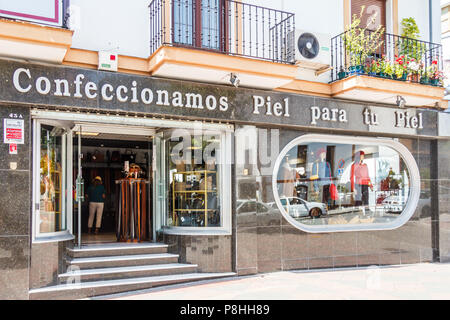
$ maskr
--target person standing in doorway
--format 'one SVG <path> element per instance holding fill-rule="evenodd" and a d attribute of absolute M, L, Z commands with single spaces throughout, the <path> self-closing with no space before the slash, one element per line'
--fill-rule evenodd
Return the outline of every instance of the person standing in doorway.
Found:
<path fill-rule="evenodd" d="M 102 183 L 102 178 L 97 175 L 94 180 L 92 185 L 88 187 L 86 198 L 89 202 L 89 210 L 88 229 L 88 233 L 91 234 L 94 220 L 95 215 L 96 217 L 96 225 L 95 234 L 98 234 L 101 227 L 101 223 L 104 206 L 104 202 L 106 197 L 106 191 Z"/>

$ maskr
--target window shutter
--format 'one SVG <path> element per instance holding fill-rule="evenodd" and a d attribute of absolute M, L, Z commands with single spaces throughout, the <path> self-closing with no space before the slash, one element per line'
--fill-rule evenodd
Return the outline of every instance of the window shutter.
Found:
<path fill-rule="evenodd" d="M 351 8 L 352 22 L 354 14 L 355 15 L 359 16 L 362 6 L 365 6 L 364 12 L 362 18 L 361 27 L 366 27 L 369 23 L 368 29 L 372 30 L 376 30 L 381 24 L 386 30 L 386 0 L 351 0 Z M 371 19 L 376 12 L 377 15 L 374 23 L 371 23 Z"/>

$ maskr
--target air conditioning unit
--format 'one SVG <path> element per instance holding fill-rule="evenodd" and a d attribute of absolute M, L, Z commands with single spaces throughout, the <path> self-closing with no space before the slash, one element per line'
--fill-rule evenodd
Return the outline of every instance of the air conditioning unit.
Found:
<path fill-rule="evenodd" d="M 301 67 L 318 71 L 321 70 L 327 70 L 330 68 L 331 58 L 331 52 L 330 48 L 331 44 L 331 35 L 310 32 L 303 30 L 296 30 L 291 32 L 288 36 L 291 41 L 287 43 L 294 44 L 294 48 L 289 48 L 286 50 L 295 56 L 295 63 Z"/>

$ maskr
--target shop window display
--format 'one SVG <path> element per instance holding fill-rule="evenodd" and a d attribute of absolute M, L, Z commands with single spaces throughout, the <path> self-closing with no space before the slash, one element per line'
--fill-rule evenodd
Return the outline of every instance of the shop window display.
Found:
<path fill-rule="evenodd" d="M 418 167 L 407 163 L 401 153 L 386 144 L 366 143 L 359 144 L 323 142 L 316 140 L 308 142 L 306 137 L 303 142 L 291 144 L 281 153 L 275 173 L 276 178 L 274 187 L 279 209 L 294 224 L 298 226 L 344 226 L 394 225 L 396 220 L 403 215 L 414 190 L 415 195 L 417 182 L 411 176 L 412 167 Z"/>
<path fill-rule="evenodd" d="M 63 149 L 63 134 L 61 130 L 56 127 L 41 125 L 41 138 L 40 177 L 40 214 L 39 233 L 52 233 L 66 230 L 65 215 L 65 210 L 63 202 L 64 191 L 63 180 L 63 165 L 62 161 Z"/>
<path fill-rule="evenodd" d="M 220 227 L 222 224 L 221 218 L 220 195 L 220 167 L 218 159 L 220 159 L 220 134 L 210 133 L 205 133 L 202 135 L 185 135 L 182 137 L 172 137 L 168 142 L 168 171 L 169 177 L 168 196 L 168 213 L 167 222 L 168 226 L 177 227 L 195 227 L 199 228 L 208 227 Z"/>

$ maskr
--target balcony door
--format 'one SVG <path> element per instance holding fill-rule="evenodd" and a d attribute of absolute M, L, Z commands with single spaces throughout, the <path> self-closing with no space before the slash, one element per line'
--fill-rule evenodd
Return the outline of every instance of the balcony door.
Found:
<path fill-rule="evenodd" d="M 354 15 L 359 16 L 361 12 L 362 6 L 365 6 L 361 21 L 361 27 L 363 28 L 367 27 L 368 31 L 369 30 L 375 31 L 378 27 L 382 26 L 386 31 L 386 0 L 351 0 L 351 10 L 352 20 Z"/>
<path fill-rule="evenodd" d="M 225 0 L 173 0 L 172 10 L 173 32 L 173 43 L 176 44 L 214 50 L 224 50 L 225 26 L 225 20 L 223 15 L 225 6 Z"/>
<path fill-rule="evenodd" d="M 366 34 L 367 36 L 374 31 L 375 31 L 380 27 L 384 27 L 384 34 L 387 30 L 386 21 L 386 0 L 351 0 L 351 9 L 352 21 L 355 14 L 358 18 L 360 16 L 362 8 L 364 5 L 364 10 L 362 14 L 360 27 L 366 29 Z M 386 36 L 382 36 L 380 40 L 384 42 L 376 51 L 370 55 L 374 57 L 379 58 L 391 51 L 394 44 L 390 38 Z"/>

